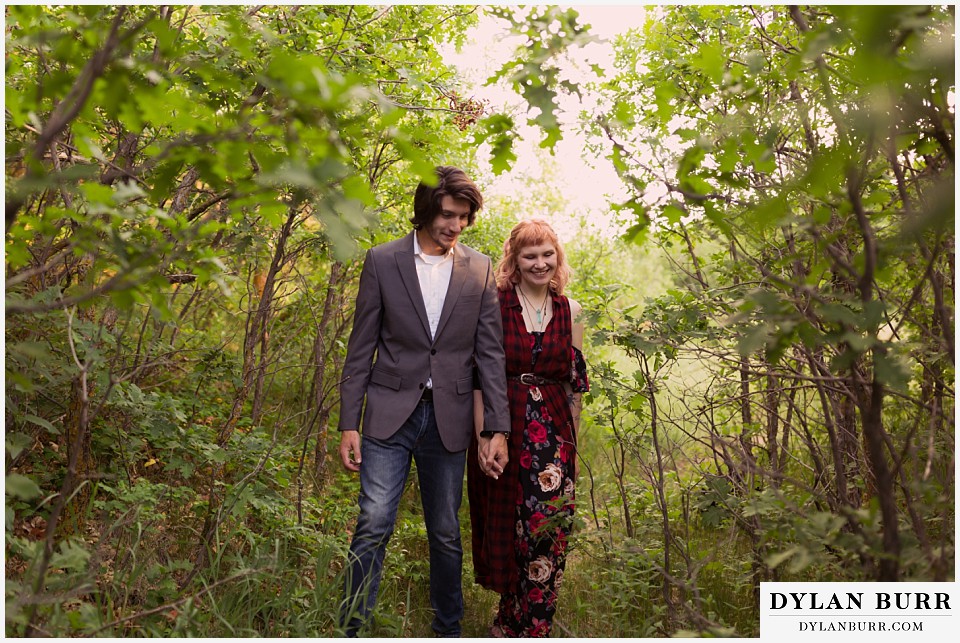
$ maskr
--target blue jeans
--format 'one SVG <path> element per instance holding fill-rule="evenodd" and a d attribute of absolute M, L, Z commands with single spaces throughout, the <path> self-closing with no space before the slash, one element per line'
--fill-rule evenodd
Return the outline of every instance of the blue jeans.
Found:
<path fill-rule="evenodd" d="M 458 637 L 464 612 L 461 581 L 463 555 L 458 514 L 461 503 L 466 451 L 450 452 L 443 446 L 438 431 L 432 403 L 422 401 L 396 434 L 384 441 L 365 436 L 361 441 L 360 494 L 360 515 L 350 548 L 350 566 L 346 580 L 346 598 L 341 610 L 341 622 L 348 636 L 355 636 L 375 607 L 387 543 L 394 530 L 400 500 L 409 472 L 412 459 L 416 461 L 422 504 L 430 551 L 430 601 L 435 614 L 432 627 L 439 636 Z"/>

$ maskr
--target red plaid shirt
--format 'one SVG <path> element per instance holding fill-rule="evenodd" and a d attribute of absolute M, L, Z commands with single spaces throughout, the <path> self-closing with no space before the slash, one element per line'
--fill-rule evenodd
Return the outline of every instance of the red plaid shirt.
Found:
<path fill-rule="evenodd" d="M 478 444 L 474 436 L 468 454 L 468 493 L 472 525 L 473 554 L 476 583 L 500 593 L 512 591 L 516 587 L 518 570 L 515 558 L 516 508 L 519 501 L 519 451 L 524 438 L 527 399 L 531 386 L 512 378 L 523 373 L 532 373 L 558 383 L 540 384 L 539 389 L 563 438 L 572 443 L 574 439 L 571 412 L 562 382 L 571 382 L 575 353 L 572 343 L 570 306 L 565 296 L 552 295 L 554 317 L 546 328 L 542 343 L 543 349 L 535 365 L 531 365 L 534 336 L 525 330 L 520 302 L 514 289 L 499 292 L 508 380 L 508 396 L 511 420 L 511 432 L 508 437 L 509 461 L 505 471 L 497 481 L 489 478 L 480 470 L 477 458 Z M 585 373 L 580 373 L 582 380 L 573 390 L 587 390 Z"/>

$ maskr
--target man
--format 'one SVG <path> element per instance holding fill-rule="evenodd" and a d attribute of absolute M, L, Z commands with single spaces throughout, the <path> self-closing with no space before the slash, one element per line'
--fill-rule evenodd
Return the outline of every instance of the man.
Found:
<path fill-rule="evenodd" d="M 463 608 L 461 580 L 462 550 L 458 518 L 467 450 L 473 429 L 474 366 L 478 371 L 484 399 L 484 431 L 478 455 L 483 472 L 495 478 L 501 474 L 507 462 L 506 433 L 510 432 L 500 311 L 490 258 L 458 243 L 460 232 L 473 223 L 483 200 L 477 187 L 460 168 L 436 167 L 436 187 L 420 183 L 414 197 L 413 233 L 369 250 L 364 261 L 341 387 L 340 456 L 345 469 L 360 473 L 360 514 L 353 538 L 341 622 L 348 636 L 355 636 L 375 606 L 386 546 L 395 526 L 398 505 L 413 459 L 416 463 L 430 551 L 430 599 L 435 615 L 432 626 L 439 636 L 459 637 Z M 362 417 L 362 447 L 358 430 Z"/>

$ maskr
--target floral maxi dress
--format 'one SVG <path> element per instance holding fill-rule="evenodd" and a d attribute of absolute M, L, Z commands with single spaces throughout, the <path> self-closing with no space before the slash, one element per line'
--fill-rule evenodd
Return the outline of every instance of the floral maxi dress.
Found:
<path fill-rule="evenodd" d="M 570 305 L 565 296 L 552 295 L 554 316 L 542 333 L 529 333 L 524 326 L 521 305 L 514 289 L 499 292 L 504 335 L 511 420 L 508 466 L 497 481 L 484 476 L 476 460 L 477 444 L 474 438 L 468 458 L 468 492 L 472 524 L 473 552 L 476 583 L 502 594 L 495 622 L 507 636 L 549 636 L 564 571 L 566 552 L 574 508 L 574 471 L 576 452 L 574 429 L 567 391 L 582 392 L 589 390 L 583 356 L 572 344 Z M 520 381 L 523 373 L 535 375 Z"/>

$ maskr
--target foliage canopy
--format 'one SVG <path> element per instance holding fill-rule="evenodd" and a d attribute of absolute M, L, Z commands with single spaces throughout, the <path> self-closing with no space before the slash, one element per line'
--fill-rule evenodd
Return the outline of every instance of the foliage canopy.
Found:
<path fill-rule="evenodd" d="M 606 155 L 631 195 L 609 209 L 631 226 L 616 242 L 582 234 L 567 246 L 577 276 L 570 291 L 588 310 L 592 391 L 584 415 L 578 535 L 559 618 L 570 633 L 595 636 L 756 635 L 755 592 L 761 580 L 947 580 L 954 568 L 954 10 L 938 6 L 650 6 L 646 27 L 617 37 L 615 70 L 578 86 L 560 73 L 562 53 L 594 38 L 577 10 L 556 7 L 386 6 L 15 6 L 6 8 L 5 358 L 7 615 L 8 635 L 332 636 L 357 482 L 330 466 L 328 443 L 362 249 L 407 231 L 412 188 L 439 163 L 508 173 L 518 158 L 517 110 L 500 114 L 472 96 L 443 57 L 484 14 L 527 43 L 488 80 L 515 89 L 548 154 L 564 134 L 558 96 L 591 92 L 600 100 L 580 115 L 590 150 Z M 380 634 L 416 636 L 425 632 L 426 551 L 414 492 L 408 490 L 390 550 L 385 606 Z M 485 214 L 467 241 L 495 258 L 514 217 Z M 523 202 L 501 200 L 503 211 L 535 212 L 566 207 L 560 191 L 532 184 Z M 481 613 L 493 600 L 476 589 L 470 597 Z M 625 281 L 656 292 L 642 302 Z"/>

